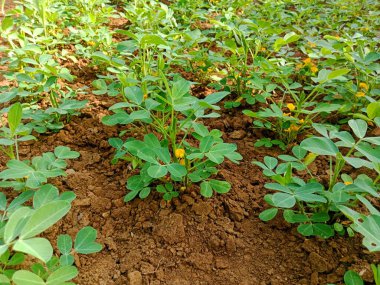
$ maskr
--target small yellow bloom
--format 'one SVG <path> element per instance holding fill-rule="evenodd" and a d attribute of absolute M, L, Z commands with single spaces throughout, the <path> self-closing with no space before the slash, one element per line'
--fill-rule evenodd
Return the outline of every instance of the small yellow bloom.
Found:
<path fill-rule="evenodd" d="M 175 150 L 175 154 L 176 158 L 180 158 L 180 159 L 184 158 L 185 154 L 185 150 L 183 149 L 179 149 L 181 148 Z"/>
<path fill-rule="evenodd" d="M 302 61 L 306 64 L 304 65 L 307 65 L 311 63 L 311 58 L 307 58 Z"/>
<path fill-rule="evenodd" d="M 354 95 L 357 97 L 364 97 L 365 95 L 365 93 L 363 92 L 358 92 Z"/>
<path fill-rule="evenodd" d="M 291 125 L 290 130 L 291 128 L 291 131 L 295 132 L 299 130 L 301 128 L 299 126 L 295 125 Z"/>
<path fill-rule="evenodd" d="M 300 128 L 300 127 L 296 125 L 292 125 L 287 129 L 284 130 L 287 132 L 295 132 L 299 130 Z"/>
<path fill-rule="evenodd" d="M 310 69 L 312 73 L 314 73 L 318 72 L 318 67 L 316 67 L 315 65 L 310 68 Z"/>
<path fill-rule="evenodd" d="M 304 122 L 304 119 L 300 119 L 299 122 L 301 124 L 305 123 Z"/>
<path fill-rule="evenodd" d="M 88 45 L 93 46 L 95 46 L 95 42 L 91 41 L 90 42 L 89 40 Z"/>
<path fill-rule="evenodd" d="M 265 47 L 261 47 L 261 51 L 264 52 L 266 51 L 266 48 Z"/>
<path fill-rule="evenodd" d="M 367 91 L 369 89 L 367 84 L 363 82 L 362 81 L 359 85 L 359 88 L 361 88 Z"/>
<path fill-rule="evenodd" d="M 287 107 L 290 111 L 294 111 L 296 108 L 294 104 L 290 103 L 289 104 L 288 102 Z"/>
<path fill-rule="evenodd" d="M 350 181 L 345 181 L 344 183 L 345 185 L 349 185 L 353 183 Z"/>
<path fill-rule="evenodd" d="M 143 99 L 144 97 L 144 100 L 148 98 L 148 94 L 144 94 Z"/>
<path fill-rule="evenodd" d="M 180 162 L 179 160 L 180 165 L 185 166 L 185 159 L 180 159 Z"/>
<path fill-rule="evenodd" d="M 308 45 L 312 48 L 316 47 L 316 44 L 311 42 L 308 42 Z"/>

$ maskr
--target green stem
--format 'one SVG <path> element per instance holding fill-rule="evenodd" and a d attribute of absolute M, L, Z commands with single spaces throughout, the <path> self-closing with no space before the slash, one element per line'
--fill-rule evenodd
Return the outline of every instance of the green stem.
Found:
<path fill-rule="evenodd" d="M 19 153 L 18 146 L 17 135 L 15 135 L 14 141 L 15 145 L 16 155 L 17 160 L 19 160 Z"/>

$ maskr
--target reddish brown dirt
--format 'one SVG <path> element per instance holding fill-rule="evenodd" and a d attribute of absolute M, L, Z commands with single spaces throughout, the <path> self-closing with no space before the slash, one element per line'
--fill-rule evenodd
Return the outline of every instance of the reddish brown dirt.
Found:
<path fill-rule="evenodd" d="M 21 146 L 22 159 L 26 159 L 54 149 L 57 145 L 66 145 L 80 152 L 81 158 L 68 163 L 67 177 L 51 181 L 63 191 L 68 190 L 74 191 L 77 197 L 70 212 L 59 225 L 50 229 L 46 236 L 54 242 L 58 234 L 65 233 L 73 235 L 84 226 L 90 225 L 98 230 L 98 241 L 104 245 L 103 251 L 97 254 L 77 257 L 76 262 L 81 274 L 75 281 L 81 285 L 108 285 L 113 284 L 148 285 L 279 285 L 284 284 L 314 285 L 340 282 L 346 269 L 352 268 L 361 273 L 367 282 L 373 282 L 369 262 L 380 262 L 380 257 L 368 254 L 362 247 L 360 238 L 337 237 L 327 240 L 314 238 L 308 239 L 299 235 L 294 228 L 279 218 L 269 223 L 262 223 L 257 215 L 266 207 L 262 197 L 267 193 L 263 186 L 267 179 L 263 177 L 259 168 L 251 164 L 252 159 L 262 160 L 265 155 L 275 155 L 280 153 L 279 149 L 253 148 L 254 138 L 262 136 L 247 129 L 251 122 L 235 111 L 225 112 L 220 120 L 208 122 L 212 127 L 222 130 L 227 141 L 237 143 L 239 151 L 245 159 L 239 166 L 226 161 L 221 168 L 220 175 L 232 184 L 232 190 L 228 194 L 207 199 L 201 198 L 196 189 L 183 195 L 165 207 L 160 206 L 159 195 L 153 195 L 143 201 L 137 199 L 127 204 L 122 201 L 126 192 L 125 183 L 130 174 L 127 164 L 110 165 L 114 150 L 107 143 L 108 138 L 117 136 L 118 129 L 101 125 L 101 117 L 108 113 L 107 109 L 112 103 L 108 97 L 89 94 L 80 97 L 90 101 L 90 105 L 79 117 L 74 118 L 61 132 L 38 136 L 38 141 Z M 90 84 L 92 82 L 83 78 L 78 79 L 77 87 Z M 315 169 L 324 169 L 316 162 Z M 319 175 L 325 175 L 322 170 Z"/>

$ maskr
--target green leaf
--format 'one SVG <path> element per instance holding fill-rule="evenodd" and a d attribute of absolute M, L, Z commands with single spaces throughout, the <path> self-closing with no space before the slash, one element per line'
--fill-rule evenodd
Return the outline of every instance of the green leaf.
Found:
<path fill-rule="evenodd" d="M 144 121 L 145 120 L 149 120 L 150 118 L 150 112 L 146 110 L 137 110 L 139 111 L 135 111 L 131 113 L 130 114 L 130 119 L 134 121 L 136 120 L 140 120 Z"/>
<path fill-rule="evenodd" d="M 188 81 L 187 80 L 183 78 L 180 78 L 174 82 L 172 88 L 172 97 L 176 99 L 178 99 L 186 95 L 190 90 L 190 89 L 192 82 Z"/>
<path fill-rule="evenodd" d="M 147 171 L 148 175 L 153 178 L 160 178 L 166 175 L 168 171 L 167 167 L 163 165 L 153 165 L 149 167 Z"/>
<path fill-rule="evenodd" d="M 271 209 L 264 210 L 264 211 L 260 213 L 259 218 L 263 221 L 269 221 L 273 219 L 277 214 L 278 213 L 278 209 L 276 208 L 269 208 Z"/>
<path fill-rule="evenodd" d="M 220 92 L 213 93 L 205 97 L 204 101 L 205 101 L 210 104 L 215 104 L 219 102 L 228 95 L 230 94 L 230 92 L 222 91 Z"/>
<path fill-rule="evenodd" d="M 283 216 L 284 218 L 287 222 L 292 223 L 303 223 L 309 221 L 309 219 L 307 215 L 303 214 L 298 214 L 291 210 L 287 210 L 289 209 L 285 210 L 284 209 Z"/>
<path fill-rule="evenodd" d="M 19 265 L 23 263 L 25 259 L 25 255 L 22 253 L 17 252 L 17 253 L 14 254 L 11 258 L 7 264 L 7 266 L 12 266 Z"/>
<path fill-rule="evenodd" d="M 64 266 L 59 268 L 50 274 L 51 275 L 47 278 L 46 283 L 48 285 L 55 285 L 60 284 L 64 282 L 69 281 L 76 277 L 78 274 L 78 269 L 74 266 Z"/>
<path fill-rule="evenodd" d="M 143 95 L 142 89 L 136 86 L 131 86 L 133 87 L 127 87 L 124 89 L 124 93 L 127 99 L 128 99 L 132 102 L 140 106 L 143 101 L 144 93 Z"/>
<path fill-rule="evenodd" d="M 1 29 L 5 32 L 13 26 L 13 18 L 11 17 L 5 17 L 1 23 Z"/>
<path fill-rule="evenodd" d="M 297 229 L 299 233 L 300 233 L 305 236 L 310 236 L 314 235 L 315 236 L 319 236 L 323 238 L 328 238 L 334 236 L 334 230 L 332 226 L 325 224 L 317 223 L 315 224 L 313 223 L 309 224 L 303 224 L 299 225 Z"/>
<path fill-rule="evenodd" d="M 13 212 L 8 221 L 5 227 L 4 232 L 4 236 L 3 238 L 5 243 L 8 244 L 14 240 L 21 232 L 27 221 L 34 211 L 31 209 L 27 207 L 20 207 L 22 208 L 18 208 L 15 212 Z"/>
<path fill-rule="evenodd" d="M 57 242 L 57 244 L 58 248 L 62 255 L 66 255 L 70 254 L 72 247 L 72 240 L 70 236 L 66 234 L 64 235 L 59 235 Z"/>
<path fill-rule="evenodd" d="M 367 124 L 364 120 L 358 119 L 352 119 L 348 121 L 349 126 L 350 126 L 354 133 L 358 138 L 364 138 L 366 134 L 367 130 Z"/>
<path fill-rule="evenodd" d="M 68 147 L 64 146 L 59 146 L 55 148 L 54 153 L 55 154 L 57 158 L 62 159 L 74 159 L 79 157 L 80 156 L 79 152 L 73 151 Z"/>
<path fill-rule="evenodd" d="M 268 156 L 266 156 L 264 157 L 264 161 L 265 165 L 269 168 L 267 169 L 273 169 L 277 166 L 278 162 L 278 160 L 276 158 Z"/>
<path fill-rule="evenodd" d="M 10 139 L 2 138 L 0 140 L 0 145 L 9 146 L 13 145 L 14 143 L 14 141 Z"/>
<path fill-rule="evenodd" d="M 20 270 L 16 271 L 12 278 L 12 281 L 17 285 L 45 285 L 46 283 L 37 275 L 29 271 L 23 270 Z"/>
<path fill-rule="evenodd" d="M 328 201 L 323 196 L 313 193 L 320 193 L 323 191 L 323 187 L 324 186 L 319 183 L 309 183 L 295 190 L 294 194 L 297 199 L 298 200 L 306 202 L 316 202 L 325 203 Z"/>
<path fill-rule="evenodd" d="M 131 191 L 124 197 L 124 201 L 127 202 L 128 202 L 134 199 L 139 193 L 139 191 Z"/>
<path fill-rule="evenodd" d="M 211 148 L 214 142 L 214 137 L 210 136 L 206 136 L 201 139 L 199 147 L 200 151 L 204 153 L 209 151 Z"/>
<path fill-rule="evenodd" d="M 345 285 L 364 285 L 364 283 L 359 274 L 354 271 L 350 270 L 344 274 L 344 279 Z"/>
<path fill-rule="evenodd" d="M 143 48 L 150 45 L 156 45 L 154 46 L 163 45 L 167 45 L 166 41 L 164 39 L 157 35 L 149 34 L 147 34 L 143 36 L 140 41 L 140 44 Z"/>
<path fill-rule="evenodd" d="M 339 151 L 339 150 L 332 140 L 322 137 L 313 137 L 305 139 L 301 142 L 300 146 L 310 152 L 320 155 L 327 155 L 336 156 L 336 155 Z"/>
<path fill-rule="evenodd" d="M 375 117 L 380 117 L 380 102 L 370 102 L 372 103 L 368 104 L 366 111 L 369 118 L 372 119 L 377 118 Z"/>
<path fill-rule="evenodd" d="M 50 243 L 47 239 L 43 238 L 30 238 L 32 239 L 27 239 L 25 240 L 21 239 L 17 240 L 13 247 L 14 250 L 17 251 L 32 255 L 33 256 L 45 262 L 45 263 L 49 261 L 52 256 L 53 252 L 53 249 Z"/>
<path fill-rule="evenodd" d="M 4 193 L 0 192 L 0 211 L 4 211 L 6 209 L 7 203 L 7 199 Z"/>
<path fill-rule="evenodd" d="M 229 183 L 226 181 L 221 181 L 212 179 L 212 180 L 209 181 L 210 186 L 211 186 L 214 191 L 220 194 L 224 194 L 230 191 L 231 187 L 230 183 Z"/>
<path fill-rule="evenodd" d="M 313 224 L 302 224 L 298 226 L 297 229 L 299 233 L 305 236 L 312 236 L 314 232 L 313 229 Z"/>
<path fill-rule="evenodd" d="M 5 170 L 0 173 L 0 179 L 5 179 L 3 180 L 12 179 L 19 179 L 29 175 L 34 172 L 34 169 L 28 165 L 24 162 L 16 160 L 11 160 L 7 162 L 7 167 L 9 168 Z"/>
<path fill-rule="evenodd" d="M 59 193 L 58 189 L 54 186 L 50 184 L 46 184 L 41 187 L 40 190 L 36 191 L 33 198 L 33 206 L 36 210 L 37 209 L 46 204 L 58 198 L 59 194 Z"/>
<path fill-rule="evenodd" d="M 311 217 L 311 221 L 314 222 L 326 222 L 330 220 L 330 217 L 328 213 L 314 213 Z"/>
<path fill-rule="evenodd" d="M 146 187 L 142 189 L 139 193 L 139 197 L 140 199 L 144 199 L 149 196 L 150 192 L 151 192 L 151 188 L 150 187 Z"/>
<path fill-rule="evenodd" d="M 75 251 L 78 253 L 82 254 L 86 254 L 95 253 L 101 251 L 102 247 L 101 244 L 95 242 L 97 235 L 97 233 L 95 229 L 89 226 L 87 226 L 80 230 L 77 235 L 75 239 L 74 246 Z"/>
<path fill-rule="evenodd" d="M 235 144 L 224 143 L 221 143 L 214 145 L 206 155 L 211 161 L 216 163 L 219 164 L 223 162 L 225 156 L 230 153 L 233 153 L 236 149 L 237 148 Z"/>
<path fill-rule="evenodd" d="M 9 128 L 11 131 L 12 135 L 14 135 L 17 129 L 21 122 L 22 114 L 22 107 L 20 102 L 13 104 L 10 108 L 9 112 L 8 113 L 8 118 Z"/>
<path fill-rule="evenodd" d="M 350 72 L 350 69 L 345 68 L 343 69 L 335 70 L 330 72 L 327 77 L 328 80 L 331 80 L 343 75 L 344 75 Z"/>
<path fill-rule="evenodd" d="M 9 279 L 6 275 L 2 274 L 0 274 L 0 285 L 9 285 L 11 284 Z"/>
<path fill-rule="evenodd" d="M 180 178 L 184 177 L 187 173 L 187 172 L 186 168 L 182 165 L 178 163 L 174 163 L 167 165 L 167 169 L 171 174 L 174 177 Z"/>
<path fill-rule="evenodd" d="M 61 266 L 71 265 L 74 264 L 74 257 L 70 254 L 68 255 L 61 255 L 60 259 L 59 260 Z"/>
<path fill-rule="evenodd" d="M 128 177 L 127 184 L 127 188 L 130 190 L 134 191 L 138 191 L 144 188 L 145 184 L 141 176 L 139 175 L 135 175 L 129 178 Z"/>
<path fill-rule="evenodd" d="M 276 207 L 285 208 L 291 208 L 295 205 L 296 201 L 295 197 L 292 195 L 285 193 L 275 193 L 272 198 L 272 200 L 273 202 Z"/>
<path fill-rule="evenodd" d="M 200 186 L 201 187 L 200 191 L 201 195 L 207 198 L 208 198 L 212 197 L 213 191 L 211 186 L 209 182 L 210 181 L 203 181 Z"/>
<path fill-rule="evenodd" d="M 295 157 L 299 159 L 303 159 L 307 153 L 307 151 L 302 148 L 301 147 L 297 145 L 292 148 L 292 152 L 295 156 Z"/>
<path fill-rule="evenodd" d="M 26 224 L 21 233 L 20 238 L 22 239 L 26 239 L 37 235 L 56 223 L 58 221 L 65 215 L 67 214 L 71 207 L 70 203 L 66 201 L 54 201 L 41 207 L 35 211 Z"/>
<path fill-rule="evenodd" d="M 8 212 L 12 212 L 16 210 L 18 208 L 24 203 L 29 200 L 33 196 L 35 192 L 31 190 L 23 192 L 18 196 L 9 204 L 8 208 Z"/>
<path fill-rule="evenodd" d="M 126 112 L 121 112 L 108 116 L 104 116 L 102 119 L 102 123 L 108 126 L 113 126 L 119 124 L 123 124 L 123 125 L 131 123 L 133 121 L 130 117 Z"/>

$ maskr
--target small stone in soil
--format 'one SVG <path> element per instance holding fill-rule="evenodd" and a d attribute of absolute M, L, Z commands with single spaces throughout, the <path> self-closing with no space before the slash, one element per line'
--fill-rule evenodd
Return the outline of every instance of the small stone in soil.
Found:
<path fill-rule="evenodd" d="M 243 130 L 238 130 L 234 131 L 229 135 L 231 139 L 241 139 L 245 137 L 247 133 Z"/>
<path fill-rule="evenodd" d="M 129 285 L 141 285 L 143 284 L 142 277 L 141 273 L 138 271 L 133 271 L 128 273 L 128 277 Z"/>

